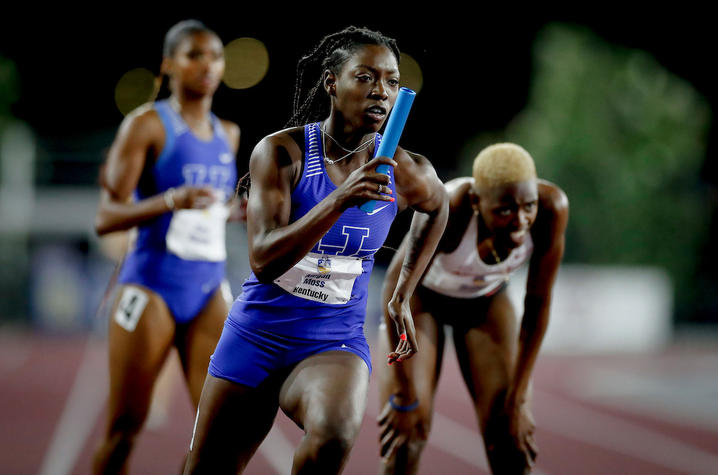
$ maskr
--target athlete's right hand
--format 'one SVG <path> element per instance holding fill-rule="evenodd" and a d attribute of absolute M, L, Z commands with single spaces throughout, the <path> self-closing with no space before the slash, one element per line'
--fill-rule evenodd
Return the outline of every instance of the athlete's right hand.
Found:
<path fill-rule="evenodd" d="M 390 178 L 387 174 L 376 172 L 377 165 L 385 164 L 396 168 L 397 164 L 394 160 L 387 157 L 376 157 L 351 173 L 344 182 L 339 185 L 333 194 L 335 199 L 342 204 L 342 209 L 347 209 L 353 206 L 358 206 L 369 200 L 390 201 L 394 201 L 395 198 L 391 196 L 392 191 L 389 186 Z M 379 185 L 383 185 L 381 194 Z"/>
<path fill-rule="evenodd" d="M 203 209 L 208 207 L 217 200 L 216 199 L 213 188 L 208 186 L 202 187 L 186 186 L 188 185 L 173 189 L 172 199 L 174 200 L 175 210 L 184 209 Z"/>
<path fill-rule="evenodd" d="M 401 301 L 395 295 L 387 305 L 388 315 L 394 323 L 399 339 L 395 350 L 388 355 L 388 365 L 410 359 L 418 350 L 418 344 L 416 338 L 416 332 L 411 312 L 409 299 Z"/>

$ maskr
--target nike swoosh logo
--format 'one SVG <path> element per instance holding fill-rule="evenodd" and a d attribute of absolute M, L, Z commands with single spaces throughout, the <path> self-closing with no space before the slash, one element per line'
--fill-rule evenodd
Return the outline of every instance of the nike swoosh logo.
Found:
<path fill-rule="evenodd" d="M 373 215 L 377 213 L 383 209 L 389 206 L 388 204 L 386 205 L 385 205 L 372 211 L 373 212 L 366 213 L 369 215 Z"/>

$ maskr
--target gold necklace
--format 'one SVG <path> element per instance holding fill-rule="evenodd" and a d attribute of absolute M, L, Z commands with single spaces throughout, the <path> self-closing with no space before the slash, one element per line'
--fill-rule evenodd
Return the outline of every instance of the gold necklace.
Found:
<path fill-rule="evenodd" d="M 501 260 L 498 255 L 494 247 L 492 240 L 492 238 L 490 238 L 487 242 L 489 246 L 491 252 L 495 260 L 496 264 L 497 265 L 501 264 Z M 504 282 L 508 282 L 510 277 L 507 271 L 506 266 L 502 271 L 504 275 Z"/>

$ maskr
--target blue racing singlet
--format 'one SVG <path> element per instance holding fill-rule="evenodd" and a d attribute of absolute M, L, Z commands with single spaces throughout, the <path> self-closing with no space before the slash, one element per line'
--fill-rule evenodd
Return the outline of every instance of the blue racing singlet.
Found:
<path fill-rule="evenodd" d="M 232 306 L 228 320 L 248 328 L 268 331 L 278 335 L 309 339 L 330 340 L 363 335 L 369 279 L 373 265 L 375 252 L 383 245 L 397 211 L 396 202 L 378 202 L 374 212 L 368 214 L 355 207 L 346 210 L 332 227 L 314 246 L 305 258 L 272 284 L 259 283 L 253 272 L 243 285 L 243 291 Z M 292 204 L 290 223 L 298 220 L 336 189 L 326 171 L 319 123 L 305 125 L 305 149 L 302 176 L 291 196 Z M 396 196 L 393 168 L 390 172 L 392 193 Z M 375 154 L 382 137 L 376 134 Z"/>
<path fill-rule="evenodd" d="M 237 179 L 235 157 L 219 119 L 211 113 L 213 136 L 208 142 L 196 137 L 177 111 L 170 104 L 167 99 L 153 104 L 165 128 L 165 145 L 153 166 L 144 172 L 135 192 L 135 199 L 139 201 L 163 192 L 173 187 L 188 186 L 211 186 L 215 192 L 216 204 L 206 210 L 181 210 L 162 214 L 139 225 L 136 242 L 126 257 L 118 279 L 119 283 L 143 285 L 161 295 L 178 323 L 189 321 L 201 310 L 222 282 L 225 270 L 224 224 L 226 217 L 225 202 L 232 197 Z M 197 223 L 200 231 L 205 222 L 213 224 L 210 237 L 203 243 L 204 235 L 187 231 L 190 224 Z"/>

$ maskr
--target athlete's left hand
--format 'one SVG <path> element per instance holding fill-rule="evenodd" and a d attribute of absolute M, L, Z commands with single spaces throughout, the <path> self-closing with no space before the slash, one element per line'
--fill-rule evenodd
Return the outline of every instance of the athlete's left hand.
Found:
<path fill-rule="evenodd" d="M 388 365 L 396 362 L 400 362 L 410 358 L 418 351 L 418 347 L 416 339 L 416 333 L 410 308 L 409 298 L 401 302 L 395 296 L 388 304 L 388 312 L 395 325 L 396 330 L 399 337 L 398 343 L 394 351 L 388 355 Z"/>
<path fill-rule="evenodd" d="M 535 422 L 530 410 L 528 402 L 523 402 L 506 408 L 507 414 L 509 418 L 509 434 L 514 441 L 514 445 L 523 453 L 525 460 L 529 466 L 533 467 L 538 453 L 538 448 L 534 438 L 535 428 Z"/>
<path fill-rule="evenodd" d="M 427 442 L 429 431 L 427 422 L 431 417 L 426 412 L 430 404 L 419 404 L 414 409 L 406 411 L 398 411 L 393 408 L 391 403 L 387 400 L 377 420 L 380 430 L 380 456 L 388 459 L 394 456 L 396 451 L 416 441 Z M 394 403 L 405 406 L 413 402 L 411 398 L 407 400 L 398 395 L 394 395 Z"/>
<path fill-rule="evenodd" d="M 527 403 L 521 403 L 511 404 L 508 400 L 502 411 L 489 419 L 484 435 L 489 463 L 494 473 L 505 473 L 528 474 L 533 470 L 538 450 L 533 437 L 535 425 Z"/>

